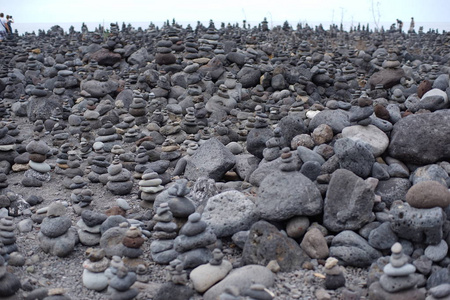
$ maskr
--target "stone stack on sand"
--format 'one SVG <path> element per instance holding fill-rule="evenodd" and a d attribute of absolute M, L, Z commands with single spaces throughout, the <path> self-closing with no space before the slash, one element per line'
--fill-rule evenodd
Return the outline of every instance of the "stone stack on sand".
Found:
<path fill-rule="evenodd" d="M 24 179 L 22 180 L 22 184 L 27 187 L 37 187 L 42 186 L 43 182 L 48 182 L 51 178 L 50 172 L 51 168 L 50 165 L 45 162 L 47 153 L 49 152 L 50 148 L 45 142 L 37 140 L 32 140 L 26 147 L 26 151 L 30 154 L 29 158 L 30 160 L 28 164 L 30 168 L 24 174 Z"/>

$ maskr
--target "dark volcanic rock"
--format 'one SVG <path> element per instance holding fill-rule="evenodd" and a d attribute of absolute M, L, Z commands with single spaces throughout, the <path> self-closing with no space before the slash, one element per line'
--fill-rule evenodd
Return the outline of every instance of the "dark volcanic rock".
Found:
<path fill-rule="evenodd" d="M 276 260 L 280 266 L 282 272 L 287 272 L 301 268 L 302 264 L 308 259 L 308 257 L 294 240 L 283 235 L 276 227 L 265 221 L 259 221 L 251 227 L 249 236 L 243 250 L 242 261 L 244 265 L 251 264 L 267 265 L 272 260 Z"/>
<path fill-rule="evenodd" d="M 446 109 L 437 111 L 433 113 L 427 113 L 411 115 L 400 120 L 394 126 L 391 135 L 390 143 L 388 149 L 389 155 L 402 161 L 420 165 L 434 163 L 438 161 L 450 158 L 450 131 L 450 110 Z"/>

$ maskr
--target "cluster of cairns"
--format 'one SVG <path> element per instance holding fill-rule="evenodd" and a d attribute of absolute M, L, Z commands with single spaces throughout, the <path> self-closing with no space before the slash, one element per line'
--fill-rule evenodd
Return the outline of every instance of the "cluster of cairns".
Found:
<path fill-rule="evenodd" d="M 301 297 L 287 287 L 275 286 L 276 273 L 311 268 L 321 281 L 314 297 L 329 300 L 335 294 L 347 299 L 450 299 L 450 258 L 448 254 L 450 210 L 450 76 L 449 34 L 360 29 L 345 31 L 335 26 L 314 28 L 300 24 L 294 29 L 287 23 L 269 30 L 266 20 L 254 27 L 222 24 L 219 29 L 213 24 L 182 27 L 174 21 L 159 28 L 152 24 L 146 29 L 111 24 L 109 32 L 101 29 L 64 32 L 59 26 L 14 38 L 0 43 L 0 298 L 23 294 L 30 299 L 69 299 L 62 289 L 34 289 L 28 282 L 23 290 L 16 271 L 24 266 L 26 254 L 14 243 L 19 236 L 39 228 L 36 241 L 43 252 L 65 258 L 75 251 L 84 250 L 88 259 L 80 263 L 84 288 L 107 294 L 112 299 L 132 299 L 152 288 L 150 263 L 166 265 L 167 281 L 152 292 L 154 299 L 186 299 L 198 293 L 206 299 L 285 299 Z M 347 267 L 368 268 L 366 287 L 349 286 L 345 275 Z M 239 260 L 232 263 L 224 258 L 230 238 L 240 254 Z M 46 185 L 62 186 L 56 202 L 46 192 Z M 104 210 L 99 202 L 118 196 L 115 205 Z M 36 195 L 24 200 L 19 191 L 33 188 Z M 21 181 L 12 186 L 8 182 L 9 174 L 20 175 Z"/>

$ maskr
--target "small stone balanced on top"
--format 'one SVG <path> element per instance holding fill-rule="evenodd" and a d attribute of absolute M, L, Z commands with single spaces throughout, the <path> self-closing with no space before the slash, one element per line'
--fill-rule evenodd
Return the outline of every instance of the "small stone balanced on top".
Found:
<path fill-rule="evenodd" d="M 326 275 L 325 282 L 325 288 L 329 290 L 335 290 L 341 287 L 345 286 L 345 282 L 346 282 L 343 271 L 341 266 L 338 265 L 338 261 L 337 259 L 333 257 L 329 257 L 326 261 L 325 266 L 325 271 Z"/>

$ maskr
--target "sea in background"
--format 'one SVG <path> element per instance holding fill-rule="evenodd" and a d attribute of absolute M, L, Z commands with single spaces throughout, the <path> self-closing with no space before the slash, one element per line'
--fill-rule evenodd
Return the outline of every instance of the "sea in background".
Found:
<path fill-rule="evenodd" d="M 32 34 L 33 30 L 37 35 L 38 30 L 48 31 L 52 26 L 57 25 L 61 26 L 67 33 L 72 25 L 76 31 L 81 31 L 82 22 L 61 23 L 57 24 L 51 23 L 22 23 L 16 19 L 13 25 L 13 30 L 18 30 L 19 35 L 23 35 L 27 32 Z M 420 26 L 423 26 L 424 32 L 437 29 L 439 33 L 443 33 L 443 31 L 450 32 L 450 22 L 423 22 L 415 21 L 415 31 L 418 32 Z M 303 25 L 307 24 L 311 27 L 322 25 L 324 29 L 328 30 L 332 22 L 321 22 L 317 21 L 313 22 L 301 21 L 293 23 L 288 23 L 295 29 L 298 23 Z M 93 31 L 101 25 L 108 30 L 110 26 L 110 22 L 102 22 L 85 22 L 89 31 Z M 147 22 L 117 22 L 121 28 L 122 23 L 130 24 L 136 29 L 140 27 L 145 30 L 149 27 L 151 21 Z M 347 31 L 352 27 L 358 26 L 358 22 L 343 22 L 343 29 Z M 188 22 L 184 21 L 180 22 L 176 22 L 184 28 L 189 24 L 194 28 L 197 26 L 197 21 Z M 285 21 L 274 21 L 268 20 L 269 24 L 269 27 L 275 27 L 283 24 Z M 391 25 L 395 22 L 379 22 L 379 29 L 382 25 L 386 31 Z M 360 22 L 361 28 L 369 23 L 369 28 L 373 30 L 376 27 L 374 23 L 369 21 L 370 22 Z M 408 31 L 410 25 L 409 22 L 404 22 L 403 29 L 404 33 Z M 246 21 L 252 27 L 257 25 L 262 21 Z M 165 21 L 160 21 L 158 22 L 152 21 L 155 26 L 162 27 Z M 215 21 L 215 28 L 220 28 L 221 22 Z M 201 22 L 204 26 L 208 26 L 209 21 Z"/>

